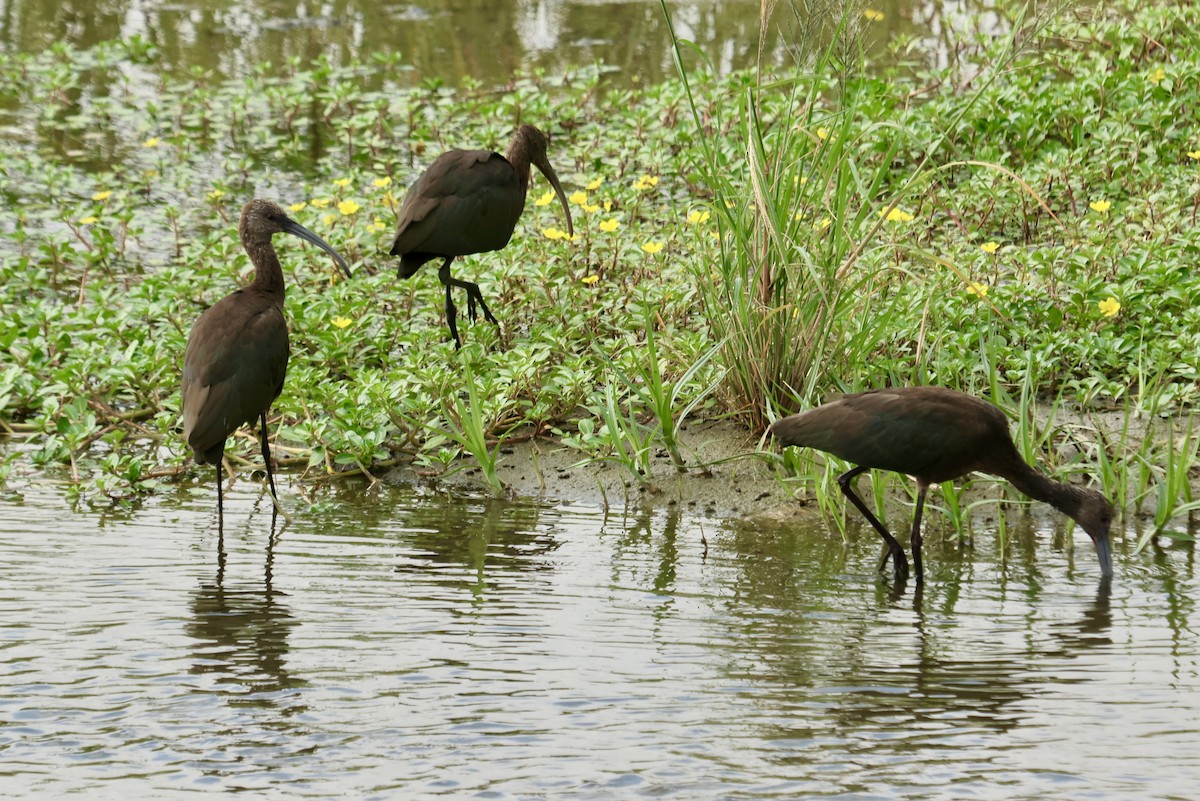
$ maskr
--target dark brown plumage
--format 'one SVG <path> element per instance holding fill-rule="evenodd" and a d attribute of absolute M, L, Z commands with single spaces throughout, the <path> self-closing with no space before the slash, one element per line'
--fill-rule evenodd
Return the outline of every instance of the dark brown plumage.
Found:
<path fill-rule="evenodd" d="M 844 494 L 882 536 L 889 550 L 880 565 L 881 571 L 891 555 L 898 578 L 907 576 L 908 567 L 902 547 L 855 493 L 851 482 L 862 472 L 874 468 L 907 474 L 915 478 L 919 488 L 911 537 L 914 563 L 918 583 L 922 580 L 920 521 L 928 485 L 952 480 L 974 471 L 1002 477 L 1033 499 L 1047 502 L 1077 521 L 1093 540 L 1104 576 L 1112 575 L 1109 534 L 1113 513 L 1112 505 L 1098 492 L 1055 481 L 1025 463 L 1013 443 L 1004 413 L 991 403 L 961 392 L 937 387 L 899 387 L 848 395 L 809 411 L 776 421 L 769 430 L 783 445 L 809 447 L 828 452 L 857 466 L 837 479 Z"/>
<path fill-rule="evenodd" d="M 289 356 L 288 333 L 283 311 L 285 293 L 282 269 L 270 239 L 274 233 L 287 232 L 313 243 L 330 253 L 346 276 L 350 277 L 349 267 L 330 245 L 306 228 L 290 219 L 277 204 L 256 198 L 243 206 L 238 233 L 256 271 L 252 284 L 219 300 L 197 319 L 188 338 L 182 376 L 182 403 L 184 434 L 198 464 L 215 464 L 217 473 L 219 524 L 224 528 L 221 472 L 225 440 L 242 425 L 259 420 L 263 456 L 272 497 L 276 498 L 268 444 L 266 413 L 282 388 Z"/>
<path fill-rule="evenodd" d="M 402 256 L 398 277 L 409 278 L 425 263 L 436 258 L 444 259 L 438 274 L 446 292 L 446 312 L 448 328 L 457 348 L 462 347 L 456 324 L 456 309 L 451 296 L 452 286 L 466 290 L 469 320 L 476 321 L 476 302 L 480 306 L 487 321 L 496 323 L 476 283 L 455 279 L 450 275 L 450 266 L 455 257 L 505 248 L 523 211 L 533 165 L 537 166 L 550 182 L 564 209 L 569 233 L 573 236 L 573 225 L 567 199 L 546 154 L 547 142 L 545 135 L 532 125 L 518 127 L 505 155 L 487 150 L 451 150 L 439 156 L 409 189 L 401 208 L 398 228 L 390 254 Z"/>

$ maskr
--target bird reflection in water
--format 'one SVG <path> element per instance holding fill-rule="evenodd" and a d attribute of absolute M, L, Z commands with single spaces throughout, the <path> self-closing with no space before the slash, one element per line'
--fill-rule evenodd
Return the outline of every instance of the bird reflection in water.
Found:
<path fill-rule="evenodd" d="M 278 536 L 273 526 L 267 548 L 261 581 L 231 581 L 226 577 L 227 559 L 223 534 L 219 535 L 217 569 L 213 581 L 202 581 L 193 593 L 191 603 L 192 618 L 184 630 L 195 640 L 193 665 L 190 672 L 196 675 L 213 675 L 220 685 L 229 685 L 229 704 L 276 709 L 291 717 L 304 711 L 297 694 L 286 692 L 305 686 L 305 682 L 291 675 L 287 669 L 288 637 L 298 623 L 282 600 L 283 594 L 273 588 L 274 549 Z"/>
<path fill-rule="evenodd" d="M 896 647 L 882 661 L 874 647 L 883 631 L 865 631 L 843 638 L 842 676 L 815 679 L 812 691 L 829 695 L 832 728 L 851 737 L 866 736 L 879 747 L 875 732 L 896 731 L 889 747 L 896 756 L 918 752 L 951 733 L 958 737 L 971 730 L 1005 733 L 1019 727 L 1038 707 L 1048 688 L 1092 680 L 1088 673 L 1054 668 L 1070 660 L 1082 659 L 1111 643 L 1111 577 L 1100 578 L 1096 595 L 1074 620 L 1038 624 L 1042 634 L 1030 629 L 1011 641 L 1009 627 L 1001 623 L 995 631 L 980 631 L 962 624 L 954 609 L 954 590 L 947 588 L 945 596 L 916 602 L 907 613 L 908 604 L 888 599 L 883 605 L 909 617 L 915 633 L 906 646 Z M 893 629 L 887 640 L 896 645 L 899 636 Z M 863 620 L 864 628 L 876 624 Z"/>

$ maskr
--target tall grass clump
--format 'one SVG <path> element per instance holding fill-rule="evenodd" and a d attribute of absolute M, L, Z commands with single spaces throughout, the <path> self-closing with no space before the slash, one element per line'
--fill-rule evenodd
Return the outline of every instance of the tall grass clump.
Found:
<path fill-rule="evenodd" d="M 795 10 L 799 26 L 797 61 L 801 71 L 774 80 L 761 70 L 728 107 L 699 108 L 681 50 L 684 43 L 675 38 L 675 57 L 688 97 L 698 135 L 691 156 L 701 181 L 711 190 L 721 244 L 715 264 L 698 263 L 693 273 L 714 340 L 722 341 L 723 401 L 758 429 L 779 411 L 791 410 L 831 387 L 844 386 L 854 355 L 871 353 L 890 311 L 888 301 L 875 297 L 870 319 L 865 313 L 885 262 L 864 258 L 891 209 L 879 206 L 900 137 L 892 126 L 864 123 L 877 96 L 870 82 L 857 80 L 862 64 L 857 23 L 862 13 L 853 5 L 810 2 Z M 760 23 L 765 32 L 775 4 L 764 3 Z M 711 132 L 728 129 L 739 135 L 722 139 Z M 721 141 L 739 141 L 729 148 Z"/>
<path fill-rule="evenodd" d="M 920 141 L 908 130 L 885 83 L 866 76 L 861 29 L 864 8 L 860 3 L 831 0 L 793 0 L 791 11 L 798 29 L 792 34 L 794 67 L 782 77 L 769 76 L 761 66 L 730 101 L 701 105 L 693 88 L 706 78 L 685 66 L 685 45 L 672 31 L 676 61 L 697 132 L 689 154 L 698 179 L 712 194 L 713 210 L 719 221 L 719 250 L 714 263 L 699 263 L 692 269 L 712 338 L 722 342 L 721 362 L 726 371 L 721 398 L 750 425 L 759 430 L 773 417 L 811 403 L 825 393 L 878 382 L 884 377 L 871 360 L 907 329 L 925 325 L 912 317 L 911 298 L 896 290 L 904 279 L 922 280 L 920 265 L 949 271 L 966 280 L 959 266 L 920 247 L 913 236 L 890 234 L 914 218 L 911 210 L 947 166 L 933 162 L 949 134 L 1012 57 L 1014 36 L 941 130 Z M 760 17 L 760 40 L 764 40 L 776 3 L 764 0 Z M 924 154 L 905 171 L 895 168 L 913 153 Z M 971 168 L 990 169 L 997 165 L 971 161 Z M 920 345 L 910 372 L 919 373 Z"/>

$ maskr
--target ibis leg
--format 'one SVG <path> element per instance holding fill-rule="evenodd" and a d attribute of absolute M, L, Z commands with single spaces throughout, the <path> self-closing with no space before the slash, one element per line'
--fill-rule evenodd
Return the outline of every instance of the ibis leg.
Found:
<path fill-rule="evenodd" d="M 453 258 L 447 258 L 439 271 L 439 279 L 449 292 L 450 287 L 456 287 L 462 289 L 466 292 L 468 301 L 468 318 L 473 324 L 477 318 L 477 305 L 482 310 L 485 320 L 494 324 L 498 324 L 483 298 L 481 291 L 476 283 L 453 278 L 450 273 L 450 265 Z"/>
<path fill-rule="evenodd" d="M 904 552 L 896 539 L 868 508 L 854 491 L 853 486 L 854 479 L 868 468 L 862 467 L 857 467 L 838 477 L 838 483 L 843 493 L 858 510 L 885 540 L 888 550 L 881 562 L 879 570 L 882 571 L 889 555 L 893 558 L 895 575 L 899 578 L 906 578 L 908 574 L 908 565 Z"/>
<path fill-rule="evenodd" d="M 911 544 L 914 568 L 918 586 L 923 582 L 923 573 L 921 551 L 922 543 L 921 526 L 923 507 L 928 486 L 920 483 L 915 509 L 911 539 Z"/>
<path fill-rule="evenodd" d="M 456 350 L 461 349 L 461 341 L 457 330 L 456 319 L 456 308 L 451 295 L 452 287 L 458 283 L 450 276 L 450 265 L 453 260 L 453 257 L 445 259 L 439 271 L 439 279 L 445 288 L 446 294 L 445 308 L 448 328 L 451 336 L 455 343 Z"/>
<path fill-rule="evenodd" d="M 260 428 L 262 453 L 270 490 L 274 503 L 278 504 L 278 498 L 273 477 L 271 454 L 269 448 L 266 411 L 261 414 Z"/>
<path fill-rule="evenodd" d="M 452 279 L 453 284 L 463 289 L 467 292 L 468 302 L 468 316 L 471 321 L 475 322 L 477 318 L 476 311 L 476 302 L 482 310 L 485 320 L 494 324 L 498 325 L 497 321 L 492 314 L 485 301 L 477 284 L 473 282 L 463 281 L 456 279 Z"/>
<path fill-rule="evenodd" d="M 222 487 L 223 481 L 223 459 L 218 459 L 216 463 L 216 479 L 218 495 L 218 524 L 219 534 L 223 536 L 223 491 Z"/>

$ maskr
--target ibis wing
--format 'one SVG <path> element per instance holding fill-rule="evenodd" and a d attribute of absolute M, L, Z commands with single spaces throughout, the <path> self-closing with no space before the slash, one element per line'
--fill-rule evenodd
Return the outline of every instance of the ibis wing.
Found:
<path fill-rule="evenodd" d="M 853 464 L 914 475 L 932 481 L 948 480 L 981 467 L 987 444 L 1007 438 L 1007 424 L 1003 413 L 993 405 L 965 394 L 933 387 L 911 387 L 874 391 L 847 396 L 814 409 L 777 422 L 772 431 L 786 444 L 816 448 L 833 454 Z"/>
<path fill-rule="evenodd" d="M 420 254 L 458 256 L 502 248 L 507 244 L 523 208 L 524 198 L 515 170 L 502 155 L 489 151 L 469 151 L 453 150 L 439 156 L 410 189 L 401 208 L 397 233 L 391 251 L 391 255 Z"/>
<path fill-rule="evenodd" d="M 281 390 L 288 361 L 288 333 L 281 309 L 273 304 L 239 305 L 232 300 L 242 293 L 236 293 L 219 302 L 201 316 L 193 328 L 185 354 L 182 387 L 182 405 L 185 437 L 200 461 L 215 449 L 217 459 L 227 437 L 239 427 L 266 412 Z"/>

